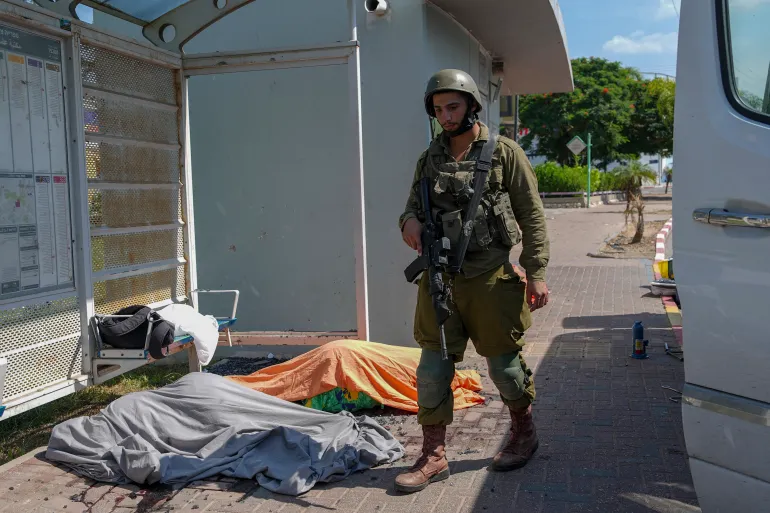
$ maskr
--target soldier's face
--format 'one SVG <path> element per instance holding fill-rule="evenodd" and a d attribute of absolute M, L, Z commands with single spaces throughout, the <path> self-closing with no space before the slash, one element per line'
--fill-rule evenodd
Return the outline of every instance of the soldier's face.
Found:
<path fill-rule="evenodd" d="M 442 93 L 438 93 L 433 96 L 433 102 L 436 118 L 439 122 L 444 130 L 451 132 L 459 128 L 465 116 L 468 106 L 466 100 L 460 93 L 454 92 L 446 92 Z"/>

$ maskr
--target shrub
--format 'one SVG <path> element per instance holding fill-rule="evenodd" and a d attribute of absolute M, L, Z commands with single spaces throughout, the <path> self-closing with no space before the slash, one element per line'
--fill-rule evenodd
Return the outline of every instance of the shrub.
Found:
<path fill-rule="evenodd" d="M 540 192 L 585 192 L 587 183 L 587 166 L 561 166 L 553 162 L 547 162 L 536 166 L 534 170 L 537 177 Z M 617 178 L 612 174 L 592 169 L 591 178 L 591 192 L 618 190 Z"/>

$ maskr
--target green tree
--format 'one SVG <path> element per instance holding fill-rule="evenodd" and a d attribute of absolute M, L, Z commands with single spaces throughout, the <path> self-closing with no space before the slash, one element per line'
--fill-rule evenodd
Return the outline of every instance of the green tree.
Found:
<path fill-rule="evenodd" d="M 657 109 L 663 123 L 670 127 L 673 131 L 674 119 L 676 83 L 672 80 L 669 80 L 660 78 L 656 78 L 646 84 L 647 92 L 650 96 L 654 98 L 656 103 Z"/>
<path fill-rule="evenodd" d="M 668 155 L 673 147 L 673 104 L 675 83 L 659 79 L 651 81 L 644 79 L 636 69 L 624 67 L 619 63 L 597 58 L 578 58 L 572 60 L 575 90 L 570 93 L 527 95 L 520 98 L 520 117 L 522 125 L 530 129 L 530 133 L 521 139 L 522 146 L 529 151 L 537 139 L 538 153 L 563 165 L 575 165 L 573 155 L 565 145 L 576 135 L 584 137 L 590 132 L 593 138 L 592 157 L 593 163 L 604 168 L 611 162 L 633 160 L 643 153 Z"/>
<path fill-rule="evenodd" d="M 639 83 L 635 94 L 637 98 L 635 111 L 631 119 L 631 124 L 628 128 L 629 142 L 622 148 L 623 152 L 639 155 L 643 153 L 655 155 L 659 154 L 665 157 L 670 157 L 674 151 L 674 102 L 676 95 L 676 82 L 660 78 Z"/>
<path fill-rule="evenodd" d="M 627 201 L 625 213 L 626 224 L 636 216 L 636 231 L 631 243 L 637 243 L 642 240 L 644 233 L 644 218 L 643 213 L 645 206 L 641 188 L 645 179 L 656 180 L 657 175 L 647 167 L 635 160 L 628 165 L 617 167 L 610 171 L 613 177 L 615 183 L 619 190 L 625 192 Z"/>
<path fill-rule="evenodd" d="M 631 118 L 631 122 L 627 129 L 628 141 L 620 150 L 626 153 L 635 155 L 646 154 L 660 154 L 665 157 L 673 155 L 673 147 L 675 82 L 657 78 L 651 81 L 642 81 L 635 85 L 634 95 L 636 99 L 634 105 L 634 113 Z"/>
<path fill-rule="evenodd" d="M 571 153 L 565 146 L 576 134 L 585 137 L 590 131 L 595 141 L 592 148 L 593 157 L 602 168 L 613 161 L 627 159 L 630 155 L 622 153 L 621 147 L 628 142 L 627 128 L 630 124 L 634 106 L 634 87 L 642 78 L 638 71 L 604 59 L 583 57 L 572 60 L 575 90 L 570 93 L 527 95 L 520 99 L 520 116 L 522 125 L 530 129 L 530 133 L 521 140 L 523 148 L 529 149 L 536 137 L 539 153 L 564 165 L 574 164 Z"/>
<path fill-rule="evenodd" d="M 753 109 L 762 112 L 763 106 L 763 99 L 759 96 L 750 92 L 744 90 L 740 90 L 738 95 L 744 104 Z"/>

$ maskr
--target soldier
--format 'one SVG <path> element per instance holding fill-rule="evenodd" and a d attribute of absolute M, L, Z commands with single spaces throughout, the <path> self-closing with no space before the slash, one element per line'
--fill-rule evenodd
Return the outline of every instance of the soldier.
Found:
<path fill-rule="evenodd" d="M 498 137 L 467 252 L 461 271 L 450 283 L 452 288 L 450 306 L 453 312 L 445 324 L 449 360 L 443 360 L 440 353 L 440 335 L 429 292 L 427 272 L 420 279 L 414 322 L 414 336 L 422 351 L 417 371 L 418 421 L 423 427 L 423 452 L 414 465 L 396 478 L 396 489 L 405 492 L 422 491 L 429 483 L 449 478 L 449 468 L 445 453 L 446 426 L 453 421 L 453 397 L 451 386 L 456 363 L 462 361 L 469 337 L 480 355 L 486 358 L 488 371 L 511 415 L 510 435 L 506 444 L 494 458 L 492 468 L 503 471 L 518 468 L 526 464 L 539 446 L 531 411 L 535 390 L 532 374 L 521 355 L 524 334 L 531 324 L 531 312 L 546 305 L 549 298 L 544 274 L 550 255 L 543 207 L 538 193 L 536 177 L 523 150 L 512 139 Z M 399 222 L 404 242 L 421 254 L 422 213 L 418 183 L 423 175 L 431 178 L 430 199 L 435 221 L 455 247 L 459 238 L 464 209 L 470 198 L 467 192 L 472 184 L 475 166 L 483 145 L 490 136 L 488 128 L 477 119 L 482 105 L 477 85 L 467 73 L 459 70 L 441 70 L 429 80 L 424 98 L 426 113 L 439 122 L 443 130 L 418 159 L 411 192 Z M 510 262 L 510 250 L 521 241 L 523 246 L 519 261 L 526 272 L 524 277 Z"/>

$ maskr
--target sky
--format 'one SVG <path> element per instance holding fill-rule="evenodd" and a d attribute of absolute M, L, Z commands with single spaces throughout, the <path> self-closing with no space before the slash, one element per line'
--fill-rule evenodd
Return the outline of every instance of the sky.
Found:
<path fill-rule="evenodd" d="M 566 31 L 570 57 L 599 57 L 621 62 L 626 66 L 634 67 L 643 72 L 676 75 L 676 55 L 680 0 L 559 0 Z"/>
<path fill-rule="evenodd" d="M 642 72 L 676 75 L 676 68 L 679 19 L 681 0 L 559 0 L 566 31 L 570 57 L 593 56 L 621 62 Z M 735 72 L 739 89 L 764 98 L 770 62 L 770 0 L 728 0 Z"/>

